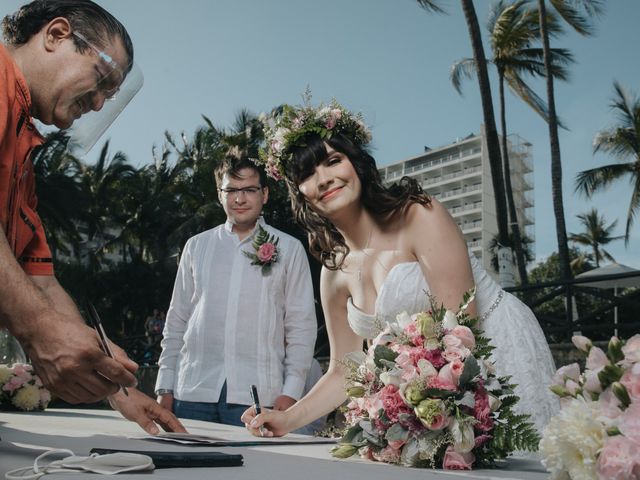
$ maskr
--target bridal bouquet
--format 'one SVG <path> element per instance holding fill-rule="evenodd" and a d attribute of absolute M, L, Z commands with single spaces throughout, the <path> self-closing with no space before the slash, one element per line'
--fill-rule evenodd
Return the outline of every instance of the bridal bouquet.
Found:
<path fill-rule="evenodd" d="M 561 367 L 555 375 L 552 390 L 561 398 L 561 412 L 551 420 L 544 431 L 540 446 L 544 465 L 551 473 L 551 479 L 617 479 L 621 480 L 640 479 L 640 335 L 635 335 L 625 342 L 614 336 L 609 342 L 606 353 L 584 336 L 574 336 L 572 340 L 575 346 L 587 355 L 585 368 L 583 373 L 577 363 Z"/>
<path fill-rule="evenodd" d="M 27 364 L 17 363 L 12 366 L 4 365 L 0 365 L 0 409 L 15 409 L 27 411 L 38 410 L 44 410 L 47 406 L 50 400 L 50 393 L 43 385 L 40 379 L 33 371 L 32 365 Z"/>
<path fill-rule="evenodd" d="M 489 359 L 492 348 L 476 328 L 476 321 L 465 313 L 473 295 L 467 293 L 457 315 L 441 307 L 435 308 L 431 297 L 431 310 L 411 315 L 402 312 L 393 323 L 385 325 L 366 353 L 351 354 L 346 361 L 348 406 L 345 414 L 347 425 L 344 435 L 332 452 L 335 457 L 346 458 L 358 453 L 364 458 L 407 466 L 452 469 L 468 469 L 479 466 L 489 466 L 516 450 L 535 450 L 539 439 L 527 415 L 517 415 L 512 410 L 518 399 L 507 377 L 496 377 L 494 365 Z"/>

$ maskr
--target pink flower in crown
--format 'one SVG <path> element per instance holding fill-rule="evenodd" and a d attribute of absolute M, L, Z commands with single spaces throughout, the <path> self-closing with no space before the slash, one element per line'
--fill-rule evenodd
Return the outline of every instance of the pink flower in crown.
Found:
<path fill-rule="evenodd" d="M 599 478 L 611 480 L 623 480 L 636 479 L 640 478 L 640 444 L 622 435 L 617 435 L 612 437 L 608 437 L 605 442 L 598 458 L 596 465 Z"/>
<path fill-rule="evenodd" d="M 265 243 L 260 246 L 257 251 L 257 255 L 260 261 L 264 262 L 268 262 L 272 261 L 273 257 L 276 252 L 276 248 L 274 244 L 269 242 L 270 243 Z"/>
<path fill-rule="evenodd" d="M 342 113 L 340 109 L 331 109 L 328 113 L 327 118 L 325 122 L 325 127 L 329 129 L 333 129 L 336 125 L 338 120 L 342 117 Z"/>
<path fill-rule="evenodd" d="M 460 453 L 455 451 L 451 444 L 446 450 L 444 455 L 443 462 L 443 468 L 449 470 L 471 470 L 473 464 L 475 460 L 475 456 L 471 452 L 465 453 Z"/>

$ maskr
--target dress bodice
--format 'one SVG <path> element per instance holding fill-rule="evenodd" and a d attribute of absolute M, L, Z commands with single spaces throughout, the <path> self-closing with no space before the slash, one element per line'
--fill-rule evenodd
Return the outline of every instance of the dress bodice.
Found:
<path fill-rule="evenodd" d="M 353 302 L 351 298 L 348 299 L 347 306 L 348 322 L 355 333 L 365 338 L 373 338 L 379 333 L 381 325 L 394 320 L 396 315 L 404 311 L 411 314 L 426 310 L 428 306 L 428 296 L 429 288 L 418 262 L 407 262 L 397 264 L 390 269 L 379 291 L 375 304 L 375 314 L 368 314 L 360 310 Z M 472 253 L 470 258 L 476 291 L 476 303 L 478 315 L 482 319 L 499 297 L 502 290 L 498 284 L 488 275 Z"/>

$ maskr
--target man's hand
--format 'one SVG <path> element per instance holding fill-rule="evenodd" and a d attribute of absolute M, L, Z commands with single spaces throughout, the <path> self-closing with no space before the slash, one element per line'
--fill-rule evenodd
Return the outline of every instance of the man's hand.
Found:
<path fill-rule="evenodd" d="M 97 402 L 116 392 L 121 384 L 126 387 L 134 387 L 138 382 L 133 374 L 138 366 L 127 357 L 120 348 L 112 348 L 117 359 L 111 359 L 101 349 L 96 332 L 83 323 L 81 317 L 71 319 L 55 310 L 49 310 L 44 317 L 40 327 L 35 334 L 21 339 L 21 343 L 32 361 L 36 372 L 42 380 L 47 389 L 71 404 Z"/>
<path fill-rule="evenodd" d="M 157 400 L 158 404 L 169 411 L 173 412 L 173 404 L 174 398 L 173 394 L 168 393 L 166 394 L 158 395 Z"/>
<path fill-rule="evenodd" d="M 286 395 L 279 395 L 274 402 L 273 409 L 276 410 L 282 411 L 286 410 L 290 407 L 296 403 L 296 400 Z"/>
<path fill-rule="evenodd" d="M 155 400 L 136 389 L 133 388 L 129 390 L 129 396 L 125 396 L 121 391 L 109 397 L 109 401 L 112 407 L 123 415 L 127 419 L 135 422 L 147 432 L 152 435 L 156 435 L 160 432 L 158 425 L 165 431 L 187 433 L 186 429 L 172 412 L 158 404 Z"/>

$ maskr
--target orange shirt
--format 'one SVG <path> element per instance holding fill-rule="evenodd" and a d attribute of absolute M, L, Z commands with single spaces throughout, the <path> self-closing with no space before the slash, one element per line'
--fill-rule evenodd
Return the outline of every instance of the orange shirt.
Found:
<path fill-rule="evenodd" d="M 36 211 L 37 199 L 35 189 L 35 177 L 31 157 L 33 149 L 45 141 L 32 124 L 30 113 L 31 105 L 30 94 L 24 77 L 4 46 L 0 43 L 0 225 L 4 231 L 11 248 L 25 272 L 30 275 L 53 275 L 53 267 L 51 253 L 47 243 L 42 223 Z"/>

